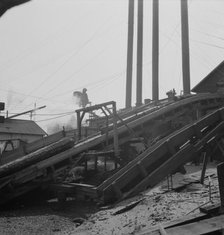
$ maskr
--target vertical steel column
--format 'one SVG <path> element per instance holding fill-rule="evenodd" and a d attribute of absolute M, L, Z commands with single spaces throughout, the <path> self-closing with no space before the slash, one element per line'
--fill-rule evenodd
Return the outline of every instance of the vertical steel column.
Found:
<path fill-rule="evenodd" d="M 125 107 L 128 108 L 132 107 L 131 106 L 132 100 L 132 74 L 133 56 L 133 44 L 134 26 L 134 0 L 129 0 L 129 4 L 128 19 L 128 36 L 127 55 L 127 62 L 126 81 L 126 103 Z"/>
<path fill-rule="evenodd" d="M 152 45 L 152 97 L 153 101 L 158 101 L 159 97 L 159 0 L 153 0 L 153 20 Z"/>
<path fill-rule="evenodd" d="M 143 0 L 138 0 L 138 20 L 137 45 L 137 75 L 136 94 L 136 106 L 138 106 L 142 105 L 142 70 L 143 44 Z"/>
<path fill-rule="evenodd" d="M 190 94 L 190 67 L 189 48 L 189 35 L 188 16 L 188 0 L 181 0 L 181 18 L 182 44 L 182 64 L 183 82 L 183 90 L 185 95 L 188 94 Z"/>

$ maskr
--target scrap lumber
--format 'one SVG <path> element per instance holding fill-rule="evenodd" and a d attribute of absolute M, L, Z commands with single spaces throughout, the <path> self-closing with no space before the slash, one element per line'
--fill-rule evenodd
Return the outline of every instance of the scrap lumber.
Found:
<path fill-rule="evenodd" d="M 164 226 L 165 230 L 167 234 L 178 235 L 197 235 L 208 234 L 212 232 L 219 231 L 223 229 L 224 229 L 224 215 L 220 215 L 210 218 L 203 218 L 203 217 L 199 220 L 195 222 L 190 222 L 186 221 L 185 223 L 181 225 L 181 224 L 172 225 L 172 227 Z M 140 235 L 161 235 L 160 228 L 158 228 L 154 230 L 150 230 L 138 233 Z"/>
<path fill-rule="evenodd" d="M 161 224 L 160 226 L 159 224 L 159 231 L 161 235 L 167 235 L 167 233 Z"/>
<path fill-rule="evenodd" d="M 74 146 L 74 140 L 69 138 L 63 138 L 63 139 L 46 147 L 40 149 L 34 152 L 24 156 L 16 160 L 0 166 L 0 177 L 4 177 L 8 175 L 12 174 L 25 168 L 31 165 L 53 156 L 70 148 Z"/>
<path fill-rule="evenodd" d="M 132 209 L 138 205 L 138 204 L 144 200 L 145 199 L 141 199 L 139 200 L 138 200 L 129 204 L 126 206 L 125 206 L 118 210 L 113 213 L 113 215 L 117 215 L 128 211 Z"/>
<path fill-rule="evenodd" d="M 161 224 L 164 229 L 173 228 L 171 227 L 180 226 L 186 224 L 188 224 L 209 218 L 208 215 L 201 212 L 202 213 L 196 214 L 194 214 L 186 216 L 176 219 L 173 220 L 168 222 L 165 222 Z M 152 226 L 145 228 L 141 231 L 135 234 L 138 235 L 161 235 L 160 232 L 160 224 Z"/>
<path fill-rule="evenodd" d="M 202 169 L 200 183 L 203 184 L 204 184 L 204 181 L 206 169 L 209 158 L 208 154 L 205 152 L 204 151 L 203 160 L 203 168 Z"/>
<path fill-rule="evenodd" d="M 87 197 L 88 196 L 91 198 L 97 198 L 97 194 L 96 187 L 95 187 L 91 185 L 86 184 L 68 183 L 55 183 L 50 185 L 50 189 L 55 192 L 60 192 L 65 194 L 66 195 L 71 197 L 76 196 L 83 196 Z"/>
<path fill-rule="evenodd" d="M 201 206 L 199 209 L 201 210 L 199 211 L 206 214 L 210 214 L 211 216 L 211 214 L 215 215 L 213 214 L 217 214 L 219 213 L 221 204 L 220 203 L 217 203 L 213 204 Z"/>
<path fill-rule="evenodd" d="M 192 223 L 180 226 L 167 229 L 167 233 L 169 234 L 176 235 L 184 234 L 191 235 L 197 235 L 206 234 L 224 229 L 224 215 L 219 215 L 221 216 L 218 216 L 207 219 Z"/>

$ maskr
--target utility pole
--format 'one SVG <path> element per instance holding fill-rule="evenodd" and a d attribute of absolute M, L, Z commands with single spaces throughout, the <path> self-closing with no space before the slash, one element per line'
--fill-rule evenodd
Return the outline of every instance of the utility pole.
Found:
<path fill-rule="evenodd" d="M 159 98 L 159 0 L 153 0 L 153 19 L 152 46 L 152 97 L 153 101 L 157 102 Z"/>
<path fill-rule="evenodd" d="M 141 106 L 142 104 L 142 70 L 143 44 L 143 0 L 138 0 L 138 20 L 137 39 L 137 75 L 136 94 L 136 106 Z"/>
<path fill-rule="evenodd" d="M 183 82 L 183 87 L 184 95 L 189 94 L 190 94 L 190 67 L 189 48 L 189 34 L 188 15 L 188 0 L 180 0 L 181 2 L 181 22 L 182 40 L 182 64 Z"/>
<path fill-rule="evenodd" d="M 130 108 L 131 107 L 132 99 L 132 74 L 133 56 L 133 45 L 134 27 L 134 0 L 129 0 L 128 20 L 128 37 L 127 56 L 127 62 L 126 81 L 126 108 Z"/>
<path fill-rule="evenodd" d="M 39 107 L 31 110 L 16 114 L 6 118 L 10 119 L 13 118 L 14 118 L 18 116 L 25 115 L 23 114 L 31 113 L 38 110 L 42 109 L 46 107 L 46 105 Z"/>

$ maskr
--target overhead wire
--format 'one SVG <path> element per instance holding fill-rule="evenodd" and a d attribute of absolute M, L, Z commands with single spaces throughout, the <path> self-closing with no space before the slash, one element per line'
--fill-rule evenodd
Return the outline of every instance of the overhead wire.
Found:
<path fill-rule="evenodd" d="M 210 37 L 218 39 L 224 41 L 224 37 L 220 37 L 212 34 L 210 34 L 206 32 L 204 32 L 200 30 L 192 29 L 194 31 L 205 35 Z"/>
<path fill-rule="evenodd" d="M 36 91 L 41 87 L 51 78 L 65 66 L 68 62 L 84 48 L 92 41 L 96 38 L 98 31 L 100 31 L 100 30 L 105 23 L 104 21 L 104 24 L 99 27 L 92 35 L 92 36 L 83 43 L 77 50 L 72 52 L 70 56 L 65 60 L 67 61 L 64 61 L 62 65 L 57 68 L 54 72 L 47 76 L 39 85 L 40 86 L 34 87 L 36 88 L 32 90 L 29 94 L 31 94 Z M 114 15 L 110 16 L 106 22 L 110 20 L 110 19 L 114 17 L 112 16 Z M 20 103 L 20 104 L 24 102 L 26 98 L 24 98 Z"/>
<path fill-rule="evenodd" d="M 24 52 L 26 54 L 22 54 L 21 52 L 16 56 L 15 57 L 8 60 L 9 67 L 2 68 L 1 71 L 3 71 L 15 64 L 11 62 L 20 62 L 24 57 L 28 56 L 33 53 L 32 49 L 34 49 L 34 51 L 40 48 L 40 47 L 48 45 L 50 43 L 52 43 L 52 39 L 54 40 L 58 40 L 59 38 L 65 34 L 61 34 L 66 31 L 71 30 L 71 26 L 72 28 L 77 22 L 77 21 L 71 23 L 70 26 L 61 28 L 57 31 L 51 35 L 49 35 L 40 42 L 38 42 L 39 44 L 39 46 L 31 46 L 25 49 Z M 88 16 L 92 11 L 93 10 L 89 11 L 78 18 L 78 22 L 83 19 L 83 15 L 85 18 L 87 14 Z"/>
<path fill-rule="evenodd" d="M 108 45 L 105 47 L 100 51 L 93 57 L 82 66 L 71 74 L 55 85 L 52 89 L 48 90 L 47 94 L 51 93 L 53 91 L 57 88 L 62 84 L 64 84 L 71 80 L 73 77 L 73 76 L 78 74 L 79 73 L 90 64 L 94 61 L 96 60 L 96 58 L 103 54 L 105 51 L 106 50 L 111 48 Z"/>
<path fill-rule="evenodd" d="M 53 120 L 64 117 L 72 114 L 64 114 L 66 115 L 61 115 L 56 117 L 45 119 L 35 121 L 37 122 L 40 123 L 38 122 L 43 122 Z"/>
<path fill-rule="evenodd" d="M 81 86 L 77 87 L 76 87 L 72 89 L 67 90 L 61 93 L 57 93 L 57 94 L 49 98 L 59 97 L 65 95 L 66 95 L 70 92 L 71 92 L 84 88 L 88 87 L 88 88 L 92 87 L 97 86 L 97 84 L 106 82 L 109 78 L 109 80 L 112 79 L 122 73 L 119 71 L 114 74 L 106 76 L 99 80 L 95 82 L 87 83 Z"/>
<path fill-rule="evenodd" d="M 221 46 L 206 42 L 198 40 L 192 39 L 191 37 L 191 41 L 202 44 L 206 45 L 220 49 L 224 49 L 224 46 Z"/>

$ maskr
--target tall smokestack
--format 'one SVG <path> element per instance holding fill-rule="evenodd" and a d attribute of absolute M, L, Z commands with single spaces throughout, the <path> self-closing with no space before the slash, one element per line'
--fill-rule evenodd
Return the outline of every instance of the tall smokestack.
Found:
<path fill-rule="evenodd" d="M 184 94 L 190 94 L 190 67 L 189 48 L 189 35 L 188 16 L 188 0 L 181 0 L 181 20 L 182 38 L 182 63 L 183 81 L 183 88 Z"/>
<path fill-rule="evenodd" d="M 153 101 L 158 101 L 159 97 L 159 0 L 153 0 L 153 24 L 152 43 L 152 97 Z"/>
<path fill-rule="evenodd" d="M 133 44 L 134 26 L 134 0 L 129 0 L 129 4 L 128 19 L 128 37 L 127 56 L 127 62 L 126 81 L 126 103 L 125 107 L 128 108 L 132 107 L 131 106 L 132 100 L 132 74 L 133 56 Z"/>
<path fill-rule="evenodd" d="M 142 105 L 142 65 L 143 47 L 143 0 L 138 0 L 138 18 L 137 41 L 137 75 L 136 94 L 136 106 L 138 106 Z"/>

